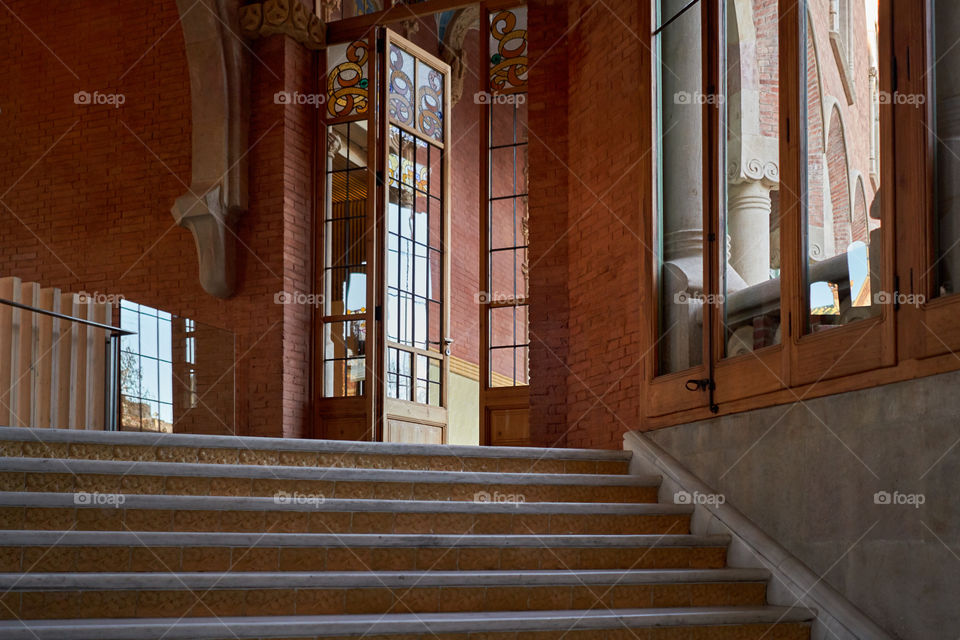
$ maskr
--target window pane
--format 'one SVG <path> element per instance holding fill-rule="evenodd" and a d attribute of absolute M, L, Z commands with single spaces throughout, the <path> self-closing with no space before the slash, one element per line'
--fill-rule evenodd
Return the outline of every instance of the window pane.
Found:
<path fill-rule="evenodd" d="M 763 14 L 739 10 L 740 3 L 726 2 L 727 41 L 725 67 L 725 95 L 720 105 L 725 114 L 725 159 L 721 166 L 726 167 L 726 203 L 723 226 L 726 230 L 727 246 L 721 256 L 722 298 L 701 297 L 695 304 L 724 304 L 725 356 L 736 356 L 780 342 L 779 187 L 779 76 L 777 7 L 775 3 Z"/>
<path fill-rule="evenodd" d="M 890 102 L 878 92 L 878 0 L 840 0 L 832 12 L 828 4 L 808 2 L 809 18 L 806 23 L 805 88 L 807 111 L 806 143 L 807 155 L 807 181 L 805 235 L 809 314 L 808 332 L 815 332 L 875 316 L 888 298 L 879 288 L 882 266 L 879 169 L 878 102 Z"/>
<path fill-rule="evenodd" d="M 655 39 L 657 50 L 657 147 L 656 164 L 659 243 L 659 350 L 658 373 L 677 372 L 702 363 L 702 314 L 697 301 L 702 293 L 704 284 L 703 241 L 703 123 L 701 98 L 703 81 L 701 46 L 690 46 L 702 42 L 700 11 L 696 7 L 684 13 L 661 31 Z M 661 14 L 672 9 L 676 3 L 660 1 Z"/>
<path fill-rule="evenodd" d="M 938 259 L 937 265 L 938 295 L 960 294 L 960 115 L 960 76 L 957 72 L 960 67 L 960 49 L 957 45 L 957 38 L 960 33 L 960 3 L 949 0 L 940 0 L 934 3 L 934 59 L 936 131 L 937 195 Z"/>
<path fill-rule="evenodd" d="M 329 117 L 342 117 L 366 113 L 368 102 L 368 44 L 362 40 L 356 42 L 334 45 L 327 48 L 326 54 L 328 66 L 328 81 L 327 112 Z"/>

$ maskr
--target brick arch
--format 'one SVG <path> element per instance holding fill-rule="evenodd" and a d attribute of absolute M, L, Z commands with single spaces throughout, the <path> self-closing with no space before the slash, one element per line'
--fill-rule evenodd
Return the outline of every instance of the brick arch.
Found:
<path fill-rule="evenodd" d="M 869 239 L 869 226 L 864 183 L 862 175 L 857 175 L 855 182 L 852 229 L 852 239 L 868 243 Z"/>
<path fill-rule="evenodd" d="M 845 133 L 839 109 L 835 104 L 831 110 L 828 132 L 826 156 L 829 194 L 833 226 L 834 254 L 843 253 L 852 240 L 852 219 L 849 171 Z"/>
<path fill-rule="evenodd" d="M 825 170 L 824 163 L 825 133 L 823 119 L 823 106 L 818 56 L 812 29 L 812 24 L 808 23 L 806 53 L 807 129 L 807 172 L 808 176 L 807 217 L 809 227 L 824 228 L 824 178 Z M 823 243 L 811 241 L 810 256 L 819 260 L 825 257 Z"/>

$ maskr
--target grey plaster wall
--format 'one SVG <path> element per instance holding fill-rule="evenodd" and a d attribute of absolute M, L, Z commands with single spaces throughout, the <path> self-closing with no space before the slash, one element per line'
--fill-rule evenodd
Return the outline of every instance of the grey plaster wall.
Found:
<path fill-rule="evenodd" d="M 905 640 L 960 639 L 960 376 L 957 372 L 728 416 L 649 432 L 648 436 L 673 455 L 874 620 L 877 624 Z M 878 503 L 877 492 L 890 493 L 891 504 Z"/>

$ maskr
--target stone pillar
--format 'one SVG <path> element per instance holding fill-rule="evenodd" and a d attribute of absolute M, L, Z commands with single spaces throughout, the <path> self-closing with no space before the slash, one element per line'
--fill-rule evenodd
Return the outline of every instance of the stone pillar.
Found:
<path fill-rule="evenodd" d="M 771 208 L 770 189 L 760 181 L 749 180 L 728 185 L 728 232 L 730 236 L 730 264 L 749 286 L 764 282 L 770 278 L 771 256 L 771 245 L 770 222 Z"/>
<path fill-rule="evenodd" d="M 661 186 L 659 200 L 663 252 L 660 279 L 660 294 L 662 332 L 660 373 L 679 371 L 702 363 L 702 316 L 699 302 L 689 294 L 703 291 L 703 167 L 702 160 L 703 106 L 700 100 L 702 89 L 702 55 L 700 49 L 689 44 L 701 40 L 700 13 L 689 11 L 661 32 L 661 95 L 660 164 Z"/>

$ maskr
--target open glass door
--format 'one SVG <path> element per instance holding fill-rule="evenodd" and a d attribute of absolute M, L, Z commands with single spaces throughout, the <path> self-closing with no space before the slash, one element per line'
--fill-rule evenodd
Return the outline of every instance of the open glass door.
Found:
<path fill-rule="evenodd" d="M 326 47 L 326 104 L 321 129 L 325 160 L 318 201 L 322 203 L 317 241 L 322 268 L 318 273 L 322 304 L 318 327 L 317 435 L 322 438 L 427 443 L 446 443 L 447 409 L 448 262 L 447 258 L 449 161 L 445 148 L 448 137 L 449 66 L 384 28 L 376 36 Z"/>
<path fill-rule="evenodd" d="M 446 443 L 448 371 L 447 351 L 448 303 L 448 208 L 449 158 L 444 148 L 449 136 L 449 66 L 388 30 L 384 39 L 384 88 L 380 112 L 385 116 L 380 128 L 386 177 L 377 216 L 385 249 L 382 270 L 382 322 L 377 323 L 384 350 L 382 383 L 378 385 L 383 398 L 382 423 L 384 442 Z"/>

